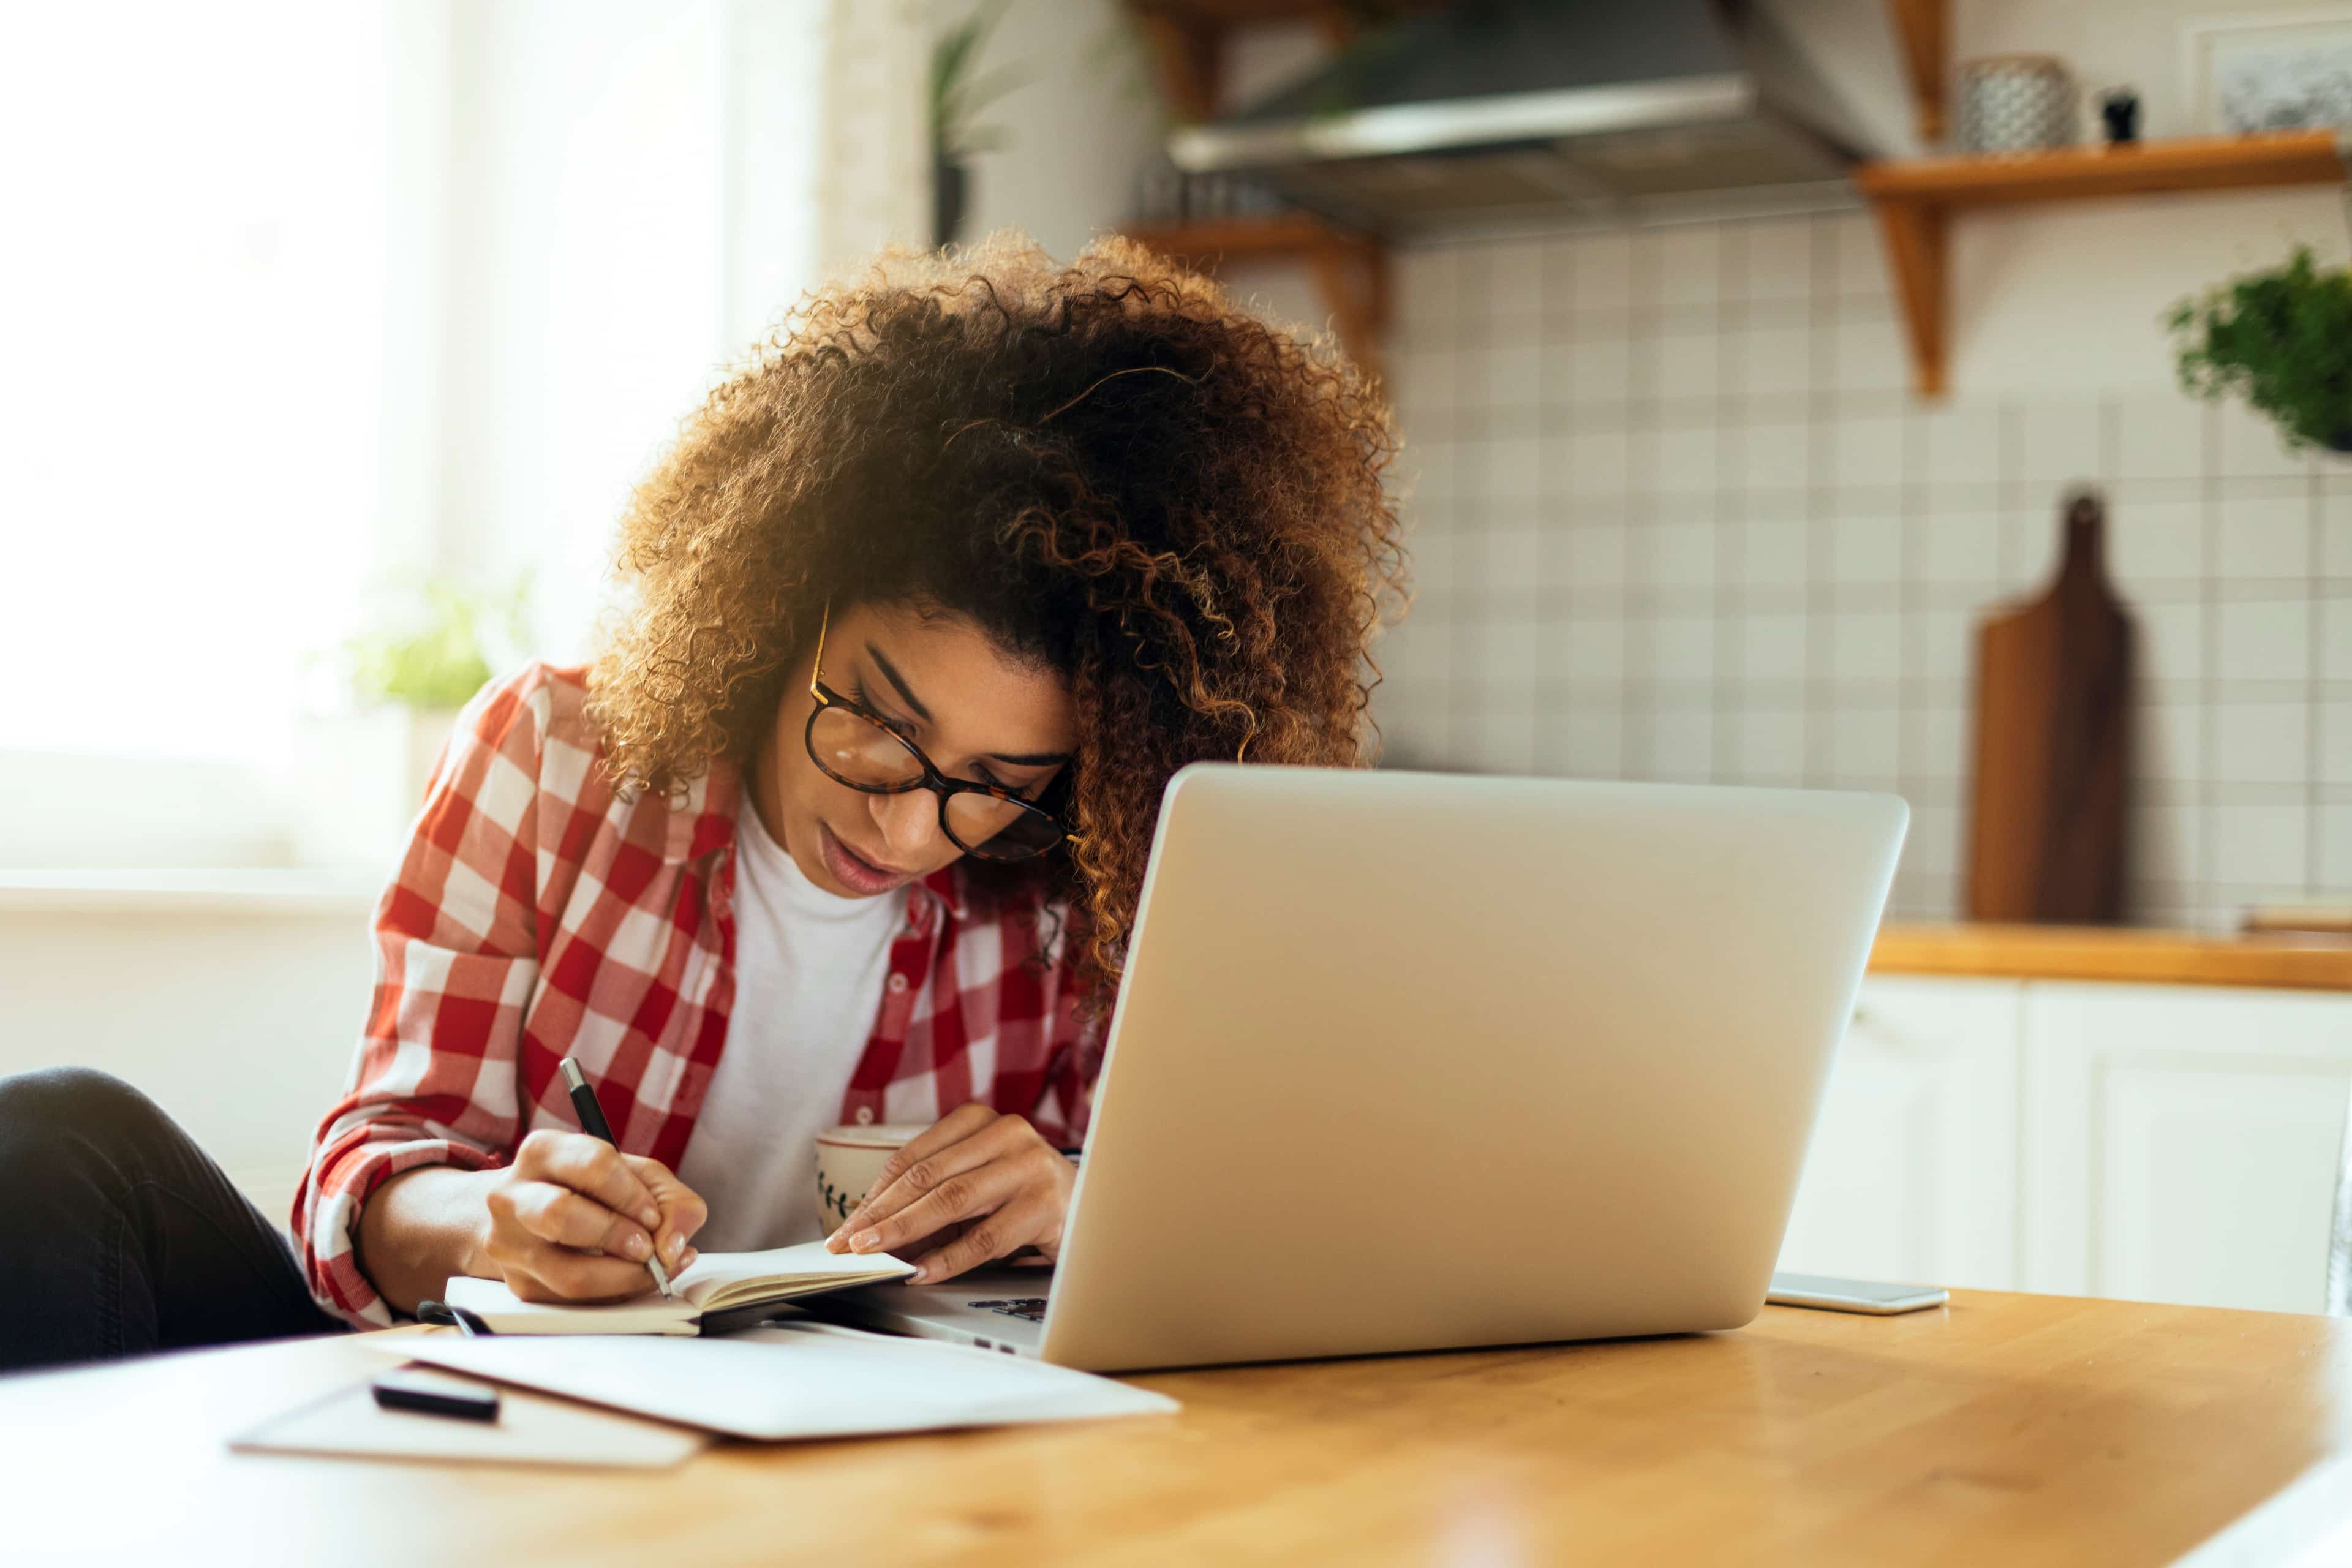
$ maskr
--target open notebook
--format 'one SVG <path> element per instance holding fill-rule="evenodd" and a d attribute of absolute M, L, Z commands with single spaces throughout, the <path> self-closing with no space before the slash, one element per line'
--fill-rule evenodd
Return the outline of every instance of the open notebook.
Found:
<path fill-rule="evenodd" d="M 835 1255 L 820 1241 L 750 1253 L 704 1253 L 671 1281 L 677 1296 L 666 1300 L 656 1289 L 625 1302 L 583 1306 L 523 1301 L 502 1282 L 460 1276 L 447 1279 L 444 1300 L 478 1314 L 496 1332 L 509 1334 L 656 1334 L 686 1336 L 752 1324 L 793 1298 L 906 1277 L 914 1267 L 887 1254 Z"/>

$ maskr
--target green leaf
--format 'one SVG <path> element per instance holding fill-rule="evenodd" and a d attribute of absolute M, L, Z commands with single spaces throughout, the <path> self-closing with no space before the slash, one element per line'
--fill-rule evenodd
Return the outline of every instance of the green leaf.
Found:
<path fill-rule="evenodd" d="M 526 646 L 529 579 L 525 577 L 503 604 L 477 600 L 441 580 L 423 585 L 421 616 L 412 616 L 409 626 L 357 638 L 347 645 L 354 688 L 366 700 L 394 702 L 424 711 L 462 707 L 494 674 L 485 647 L 485 631 L 496 629 L 511 650 Z"/>
<path fill-rule="evenodd" d="M 976 133 L 989 141 L 977 140 L 970 121 L 989 106 L 1030 79 L 1024 68 L 1004 67 L 973 77 L 979 54 L 1008 9 L 1012 0 L 981 0 L 961 22 L 941 33 L 933 46 L 929 81 L 931 141 L 940 156 L 952 157 L 986 145 L 1003 145 L 1001 132 Z"/>
<path fill-rule="evenodd" d="M 1003 66 L 985 72 L 962 84 L 953 96 L 956 119 L 960 121 L 975 117 L 988 107 L 1033 79 L 1033 74 L 1025 66 Z"/>
<path fill-rule="evenodd" d="M 2176 341 L 2176 365 L 2184 392 L 2209 401 L 2239 395 L 2278 424 L 2290 447 L 2332 445 L 2352 433 L 2352 270 L 2318 268 L 2309 247 L 2300 245 L 2284 266 L 2235 278 L 2201 296 L 2179 301 L 2165 320 Z"/>

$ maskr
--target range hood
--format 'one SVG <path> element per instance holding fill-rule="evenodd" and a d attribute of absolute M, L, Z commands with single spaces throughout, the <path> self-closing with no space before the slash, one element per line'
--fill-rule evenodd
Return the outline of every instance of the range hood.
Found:
<path fill-rule="evenodd" d="M 1340 221 L 1388 234 L 1565 221 L 1629 221 L 1850 203 L 1846 173 L 1854 160 L 1908 151 L 1904 80 L 1882 4 L 1867 0 L 1463 0 L 1367 35 L 1308 77 L 1237 113 L 1175 132 L 1168 150 L 1184 172 L 1244 174 Z"/>

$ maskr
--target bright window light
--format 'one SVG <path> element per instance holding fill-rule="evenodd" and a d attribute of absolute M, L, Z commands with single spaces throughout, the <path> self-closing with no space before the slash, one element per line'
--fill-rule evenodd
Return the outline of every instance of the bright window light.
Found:
<path fill-rule="evenodd" d="M 304 0 L 79 0 L 74 5 L 13 7 L 0 28 L 0 186 L 9 193 L 8 240 L 0 257 L 0 749 L 257 762 L 284 745 L 307 656 L 348 634 L 358 586 L 373 563 L 380 497 L 388 162 L 380 6 Z"/>

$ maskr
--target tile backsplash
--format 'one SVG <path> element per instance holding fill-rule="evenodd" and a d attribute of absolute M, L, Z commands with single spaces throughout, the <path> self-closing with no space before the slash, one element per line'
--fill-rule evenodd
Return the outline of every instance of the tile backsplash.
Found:
<path fill-rule="evenodd" d="M 2352 459 L 2287 455 L 2263 421 L 2158 388 L 1916 403 L 1874 230 L 1861 215 L 1840 215 L 1418 248 L 1400 255 L 1389 366 L 1407 448 L 1402 467 L 1418 591 L 1412 615 L 1380 647 L 1386 680 L 1374 700 L 1389 764 L 1612 778 L 1888 789 L 1906 796 L 1916 814 L 1893 904 L 1905 918 L 1947 918 L 1959 911 L 1975 623 L 1990 608 L 2037 590 L 2054 568 L 2062 497 L 2071 484 L 2095 483 L 2107 496 L 2109 572 L 2139 631 L 2130 834 L 2132 919 L 2150 922 L 2228 926 L 2249 902 L 2352 897 Z"/>

